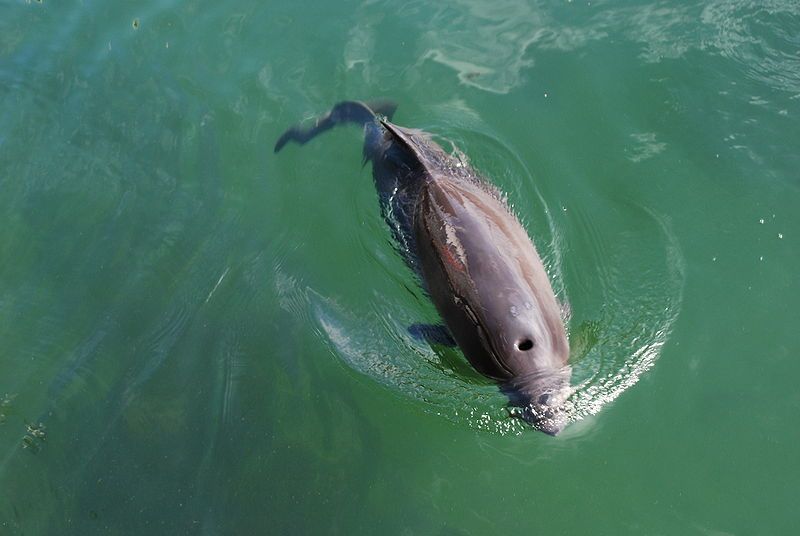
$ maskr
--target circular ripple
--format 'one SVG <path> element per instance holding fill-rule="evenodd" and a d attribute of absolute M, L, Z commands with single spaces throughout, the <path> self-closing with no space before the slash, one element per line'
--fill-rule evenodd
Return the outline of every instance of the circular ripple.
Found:
<path fill-rule="evenodd" d="M 559 298 L 566 303 L 572 295 L 572 320 L 568 327 L 572 347 L 573 391 L 564 406 L 572 422 L 597 412 L 640 378 L 657 360 L 679 310 L 683 280 L 683 259 L 667 220 L 636 204 L 618 204 L 612 214 L 597 218 L 577 210 L 566 217 L 559 209 L 553 212 L 535 186 L 535 180 L 520 157 L 496 135 L 473 129 L 474 125 L 451 121 L 446 136 L 434 136 L 445 148 L 461 158 L 466 158 L 455 146 L 477 155 L 471 163 L 508 194 L 510 203 L 532 235 Z M 508 414 L 505 398 L 494 383 L 475 372 L 458 350 L 434 347 L 413 338 L 406 329 L 413 323 L 441 323 L 434 308 L 396 252 L 376 206 L 374 193 L 357 192 L 353 214 L 340 224 L 351 227 L 353 234 L 346 242 L 353 249 L 343 262 L 347 265 L 331 268 L 351 279 L 326 290 L 321 287 L 291 290 L 283 287 L 280 294 L 301 297 L 306 302 L 318 336 L 342 363 L 424 406 L 425 410 L 458 423 L 501 434 L 521 432 L 526 427 Z M 358 189 L 368 189 L 362 175 Z M 473 122 L 466 113 L 464 122 Z"/>

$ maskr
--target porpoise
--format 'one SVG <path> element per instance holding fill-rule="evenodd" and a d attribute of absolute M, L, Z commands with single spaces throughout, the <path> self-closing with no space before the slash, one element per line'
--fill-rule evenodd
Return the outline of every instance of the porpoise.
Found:
<path fill-rule="evenodd" d="M 568 421 L 562 406 L 570 391 L 569 347 L 562 310 L 533 242 L 498 189 L 482 177 L 463 159 L 447 153 L 423 131 L 401 127 L 390 122 L 397 105 L 387 101 L 361 102 L 345 100 L 308 125 L 291 127 L 278 140 L 274 149 L 277 154 L 289 141 L 303 144 L 336 125 L 349 123 L 363 126 L 365 138 L 363 152 L 365 162 L 371 162 L 382 213 L 406 263 L 416 274 L 444 321 L 445 326 L 416 324 L 409 328 L 412 333 L 439 344 L 457 344 L 473 367 L 480 373 L 495 380 L 513 408 L 511 412 L 545 433 L 556 435 Z"/>

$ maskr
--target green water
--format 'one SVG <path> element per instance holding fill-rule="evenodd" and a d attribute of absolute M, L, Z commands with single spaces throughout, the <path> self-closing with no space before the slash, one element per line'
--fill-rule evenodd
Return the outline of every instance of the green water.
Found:
<path fill-rule="evenodd" d="M 0 4 L 0 534 L 588 534 L 719 535 L 792 534 L 798 529 L 800 372 L 800 249 L 800 4 L 791 0 L 683 2 L 366 1 L 356 2 L 66 2 L 13 0 Z M 410 323 L 436 321 L 436 312 L 396 253 L 379 211 L 369 168 L 362 168 L 360 132 L 344 128 L 274 156 L 271 148 L 283 129 L 346 98 L 388 97 L 400 103 L 395 122 L 429 131 L 446 147 L 456 146 L 508 196 L 539 248 L 560 298 L 570 302 L 574 394 L 567 403 L 573 423 L 555 439 L 508 419 L 503 394 L 469 368 L 460 353 L 416 342 L 405 330 Z"/>

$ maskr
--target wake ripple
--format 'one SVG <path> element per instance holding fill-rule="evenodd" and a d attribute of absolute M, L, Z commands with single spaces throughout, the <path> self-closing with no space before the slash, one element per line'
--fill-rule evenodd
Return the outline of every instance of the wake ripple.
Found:
<path fill-rule="evenodd" d="M 485 149 L 474 166 L 479 170 L 491 170 L 496 183 L 514 200 L 527 200 L 516 207 L 535 241 L 560 300 L 572 302 L 573 319 L 568 327 L 572 349 L 573 391 L 564 408 L 572 422 L 596 413 L 638 382 L 642 375 L 657 362 L 680 310 L 685 271 L 682 253 L 667 219 L 642 206 L 627 204 L 613 207 L 601 220 L 575 209 L 567 215 L 548 206 L 521 158 L 495 135 L 456 128 L 454 137 L 438 140 L 447 148 L 448 140 L 461 147 L 480 146 Z M 276 290 L 285 311 L 316 326 L 315 333 L 337 359 L 351 369 L 382 384 L 404 398 L 416 400 L 428 411 L 454 422 L 499 434 L 520 433 L 526 428 L 506 411 L 506 399 L 492 382 L 474 372 L 458 350 L 431 347 L 408 334 L 407 327 L 416 322 L 439 322 L 435 310 L 397 254 L 389 253 L 388 231 L 382 228 L 377 207 L 356 207 L 356 218 L 369 220 L 366 225 L 352 225 L 356 237 L 348 242 L 354 249 L 341 273 L 362 274 L 363 284 L 340 293 L 304 285 L 286 273 L 275 278 Z"/>

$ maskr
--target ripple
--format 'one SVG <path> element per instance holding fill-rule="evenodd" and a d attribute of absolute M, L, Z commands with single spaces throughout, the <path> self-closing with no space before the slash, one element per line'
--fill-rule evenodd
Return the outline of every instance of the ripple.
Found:
<path fill-rule="evenodd" d="M 647 132 L 645 133 L 636 133 L 629 135 L 635 142 L 635 146 L 628 150 L 629 154 L 627 158 L 633 162 L 637 163 L 647 159 L 651 158 L 664 151 L 667 147 L 666 143 L 657 141 L 655 132 Z"/>
<path fill-rule="evenodd" d="M 642 206 L 632 205 L 627 207 L 631 220 L 637 215 L 636 224 L 607 244 L 601 258 L 595 253 L 591 258 L 597 272 L 584 276 L 592 279 L 592 286 L 585 286 L 588 300 L 600 306 L 588 315 L 583 314 L 583 323 L 573 330 L 573 352 L 583 343 L 583 355 L 576 359 L 573 353 L 573 380 L 579 382 L 565 409 L 574 421 L 594 414 L 640 380 L 643 373 L 654 365 L 668 339 L 680 309 L 685 275 L 685 262 L 676 238 L 667 219 Z M 581 323 L 580 317 L 574 323 Z"/>
<path fill-rule="evenodd" d="M 716 0 L 701 6 L 667 6 L 660 2 L 620 7 L 613 4 L 590 6 L 569 4 L 550 6 L 518 0 L 507 0 L 490 5 L 480 2 L 455 0 L 436 3 L 427 18 L 420 44 L 419 63 L 435 62 L 455 71 L 461 84 L 494 93 L 505 94 L 524 83 L 525 71 L 534 67 L 536 51 L 554 50 L 571 51 L 582 49 L 599 40 L 608 40 L 610 36 L 623 36 L 641 45 L 640 59 L 648 64 L 680 58 L 696 50 L 729 58 L 741 66 L 745 76 L 773 88 L 797 94 L 800 90 L 800 35 L 796 30 L 800 21 L 800 4 L 787 0 L 770 0 L 766 2 Z M 362 34 L 353 38 L 353 44 L 369 42 Z M 350 58 L 349 65 L 358 62 Z"/>
<path fill-rule="evenodd" d="M 472 130 L 478 114 L 455 114 L 445 128 L 431 132 L 445 147 L 452 146 L 455 155 L 474 154 L 473 166 L 489 175 L 508 195 L 536 243 L 560 300 L 567 302 L 572 295 L 573 320 L 570 327 L 574 389 L 564 408 L 572 422 L 595 414 L 634 384 L 658 359 L 680 308 L 684 272 L 682 255 L 668 221 L 645 207 L 627 204 L 612 211 L 621 215 L 612 230 L 578 208 L 567 216 L 550 208 L 521 156 L 490 129 Z M 380 383 L 402 397 L 418 401 L 425 410 L 459 424 L 500 434 L 520 433 L 526 428 L 506 411 L 507 400 L 494 383 L 474 371 L 458 350 L 430 346 L 413 338 L 406 328 L 417 322 L 440 322 L 436 311 L 393 248 L 373 196 L 364 196 L 355 204 L 356 217 L 365 224 L 352 227 L 357 238 L 346 241 L 352 249 L 342 273 L 359 275 L 356 287 L 346 281 L 331 287 L 301 288 L 288 273 L 280 277 L 279 296 L 285 310 L 317 326 L 316 334 L 338 360 L 349 368 Z M 436 134 L 446 129 L 447 137 Z M 456 109 L 464 103 L 452 102 Z"/>
<path fill-rule="evenodd" d="M 702 23 L 712 30 L 712 35 L 707 44 L 715 49 L 722 55 L 735 61 L 742 66 L 746 76 L 771 88 L 796 93 L 800 92 L 800 34 L 797 30 L 800 25 L 800 3 L 782 0 L 772 0 L 764 2 L 744 1 L 736 2 L 712 2 L 704 8 L 701 17 Z"/>
<path fill-rule="evenodd" d="M 691 51 L 701 51 L 730 59 L 740 66 L 745 76 L 773 89 L 797 93 L 800 89 L 800 34 L 796 31 L 800 20 L 800 5 L 790 0 L 770 0 L 766 2 L 716 0 L 701 6 L 666 6 L 662 3 L 645 4 L 633 7 L 602 7 L 587 25 L 591 33 L 599 35 L 623 35 L 643 46 L 639 58 L 648 63 L 656 63 L 664 60 L 681 58 Z"/>
<path fill-rule="evenodd" d="M 450 2 L 438 2 L 430 7 L 432 12 L 426 18 L 428 26 L 423 35 L 420 62 L 430 60 L 454 70 L 462 84 L 493 93 L 506 94 L 524 81 L 523 72 L 532 66 L 534 61 L 529 52 L 530 48 L 573 50 L 604 36 L 603 31 L 590 27 L 580 27 L 556 22 L 552 10 L 521 0 L 503 0 L 489 4 L 484 2 L 459 0 Z"/>

